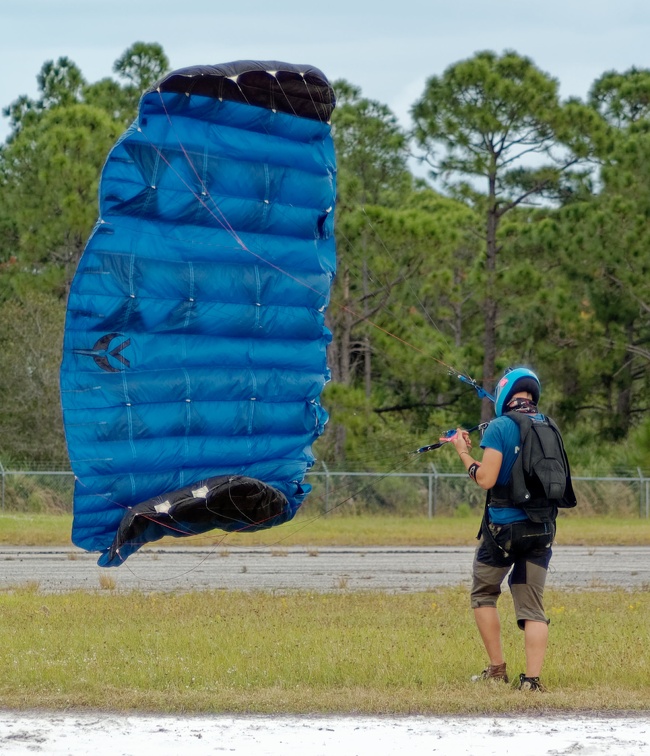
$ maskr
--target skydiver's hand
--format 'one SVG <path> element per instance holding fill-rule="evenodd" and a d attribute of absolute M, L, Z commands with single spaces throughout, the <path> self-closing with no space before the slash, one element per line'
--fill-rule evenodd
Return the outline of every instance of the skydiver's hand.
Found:
<path fill-rule="evenodd" d="M 455 434 L 450 437 L 445 436 L 440 439 L 442 441 L 446 441 L 454 445 L 459 456 L 464 452 L 468 452 L 471 450 L 472 446 L 470 435 L 467 431 L 461 428 L 457 428 Z"/>

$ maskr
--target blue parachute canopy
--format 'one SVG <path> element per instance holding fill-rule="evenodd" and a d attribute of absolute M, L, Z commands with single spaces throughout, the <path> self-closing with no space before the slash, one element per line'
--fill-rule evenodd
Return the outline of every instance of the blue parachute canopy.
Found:
<path fill-rule="evenodd" d="M 119 565 L 144 543 L 169 535 L 192 535 L 216 527 L 227 531 L 264 529 L 291 519 L 310 489 L 303 477 L 314 461 L 310 446 L 323 431 L 327 416 L 318 399 L 327 379 L 326 348 L 332 336 L 323 322 L 335 268 L 334 217 L 336 167 L 329 122 L 335 99 L 326 77 L 315 68 L 274 62 L 243 61 L 218 66 L 186 68 L 170 74 L 142 96 L 137 119 L 110 151 L 101 176 L 98 220 L 78 266 L 69 295 L 61 371 L 61 393 L 67 445 L 76 479 L 72 541 L 82 549 L 101 552 L 100 566 Z"/>

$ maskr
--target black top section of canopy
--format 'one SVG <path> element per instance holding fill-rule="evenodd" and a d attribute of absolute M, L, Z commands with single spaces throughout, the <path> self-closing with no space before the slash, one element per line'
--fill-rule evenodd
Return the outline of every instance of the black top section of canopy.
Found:
<path fill-rule="evenodd" d="M 329 121 L 335 104 L 334 92 L 328 80 L 320 70 L 312 66 L 291 64 L 274 61 L 236 61 L 212 66 L 194 66 L 176 70 L 162 78 L 149 91 L 175 92 L 200 95 L 250 104 L 320 121 Z"/>

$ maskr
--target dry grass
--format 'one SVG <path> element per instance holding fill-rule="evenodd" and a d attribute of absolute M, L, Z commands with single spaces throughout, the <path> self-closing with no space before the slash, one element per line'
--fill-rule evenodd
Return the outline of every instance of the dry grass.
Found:
<path fill-rule="evenodd" d="M 101 572 L 99 576 L 99 585 L 102 590 L 107 590 L 112 591 L 117 587 L 117 583 L 114 577 L 110 575 L 105 572 Z"/>

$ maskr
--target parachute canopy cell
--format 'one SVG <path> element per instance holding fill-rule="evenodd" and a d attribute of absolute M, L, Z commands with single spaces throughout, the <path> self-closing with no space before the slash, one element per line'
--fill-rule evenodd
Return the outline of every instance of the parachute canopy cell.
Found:
<path fill-rule="evenodd" d="M 61 370 L 61 391 L 65 433 L 75 481 L 73 542 L 83 549 L 100 552 L 99 565 L 117 566 L 144 543 L 169 535 L 191 535 L 217 527 L 227 531 L 267 528 L 292 519 L 310 489 L 303 477 L 314 461 L 311 448 L 328 418 L 318 398 L 329 377 L 325 351 L 331 337 L 324 320 L 335 270 L 334 217 L 336 167 L 329 121 L 335 101 L 331 86 L 319 69 L 276 62 L 242 61 L 223 65 L 187 68 L 173 72 L 142 96 L 137 119 L 111 150 L 101 175 L 98 219 L 79 264 L 69 295 Z"/>

